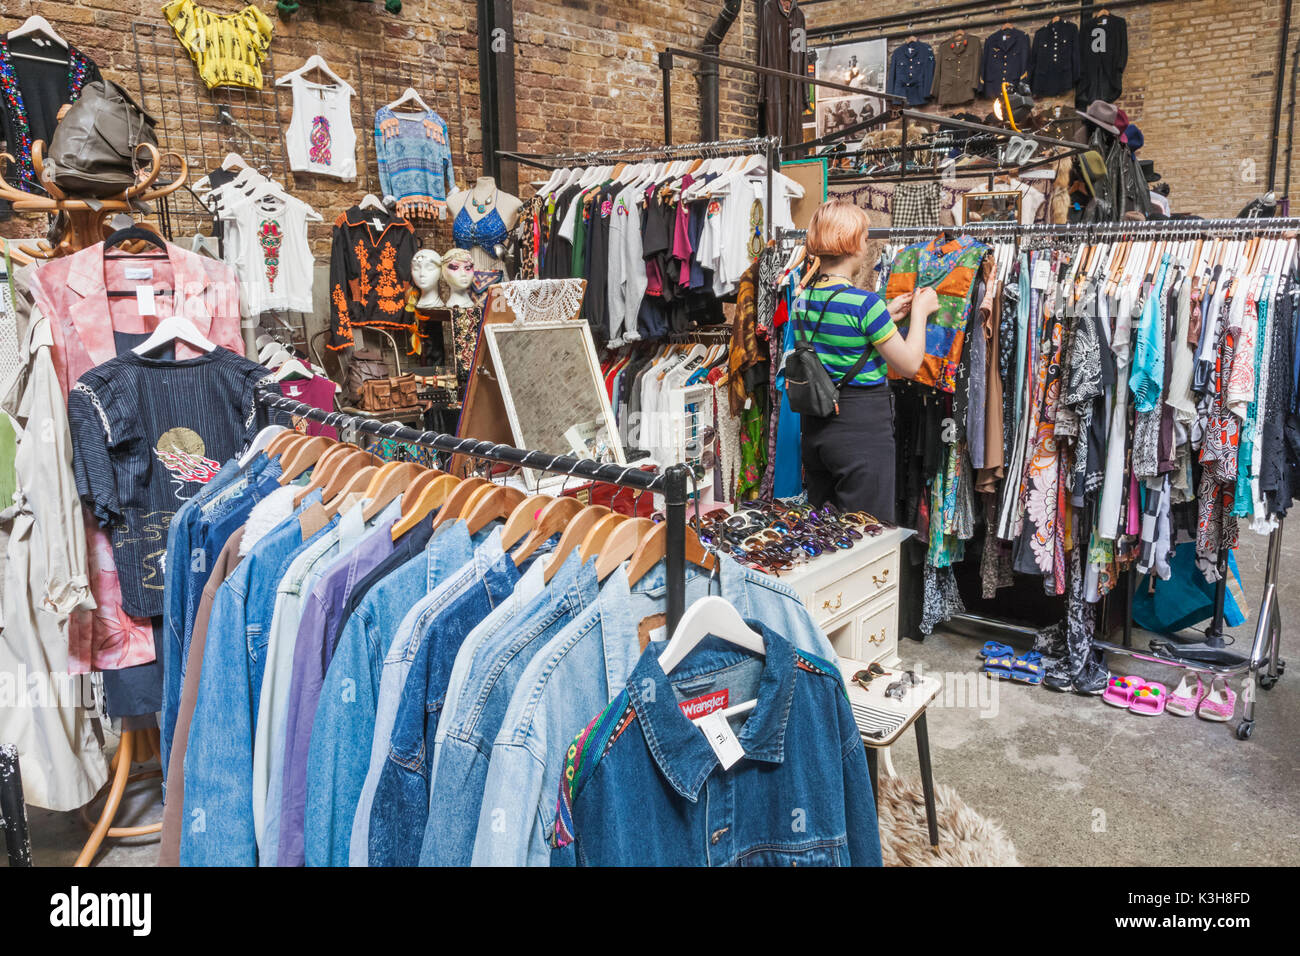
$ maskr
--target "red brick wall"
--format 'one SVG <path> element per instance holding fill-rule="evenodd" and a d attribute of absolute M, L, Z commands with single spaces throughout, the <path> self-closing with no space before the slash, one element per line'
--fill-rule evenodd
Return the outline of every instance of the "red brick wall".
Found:
<path fill-rule="evenodd" d="M 1178 0 L 1114 10 L 1127 21 L 1130 53 L 1119 104 L 1144 133 L 1145 145 L 1139 156 L 1152 160 L 1170 186 L 1173 209 L 1211 217 L 1230 216 L 1267 187 L 1273 97 L 1284 0 Z M 810 28 L 941 6 L 944 0 L 879 0 L 867 6 L 858 0 L 840 0 L 804 8 Z M 1280 193 L 1284 177 L 1286 123 L 1289 92 L 1289 57 L 1300 40 L 1300 7 L 1295 6 L 1284 82 L 1277 179 Z M 1300 193 L 1300 152 L 1297 148 L 1292 163 L 1293 190 Z M 920 38 L 935 44 L 951 31 L 938 34 L 917 32 Z M 1042 21 L 1015 24 L 1031 36 Z M 971 111 L 982 114 L 990 109 L 986 100 Z M 981 39 L 994 28 L 974 29 Z M 890 40 L 890 52 L 903 40 Z"/>

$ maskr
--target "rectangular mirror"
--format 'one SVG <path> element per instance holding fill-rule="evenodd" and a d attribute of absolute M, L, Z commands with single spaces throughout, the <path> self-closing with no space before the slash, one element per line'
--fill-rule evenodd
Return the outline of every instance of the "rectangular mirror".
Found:
<path fill-rule="evenodd" d="M 626 462 L 588 325 L 580 320 L 543 323 L 485 324 L 483 333 L 493 361 L 516 446 L 523 448 L 620 464 Z"/>

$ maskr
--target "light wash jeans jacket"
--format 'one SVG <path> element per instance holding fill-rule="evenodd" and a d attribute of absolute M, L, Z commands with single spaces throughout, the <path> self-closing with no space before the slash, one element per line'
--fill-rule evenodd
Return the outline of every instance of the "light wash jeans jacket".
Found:
<path fill-rule="evenodd" d="M 260 540 L 221 586 L 213 602 L 198 691 L 185 758 L 184 803 L 187 819 L 181 836 L 181 865 L 257 865 L 256 842 L 252 811 L 252 751 L 268 635 L 279 578 L 287 563 L 304 544 L 298 518 L 301 508 Z M 319 490 L 303 501 L 304 507 L 321 500 Z"/>
<path fill-rule="evenodd" d="M 592 561 L 583 566 L 575 553 L 570 555 L 547 587 L 505 627 L 483 644 L 474 658 L 464 689 L 460 692 L 455 722 L 446 727 L 443 745 L 437 756 L 437 774 L 431 787 L 429 814 L 419 858 L 420 865 L 464 866 L 470 863 L 492 743 L 506 712 L 517 680 L 534 654 L 592 605 L 600 592 Z"/>
<path fill-rule="evenodd" d="M 408 610 L 472 557 L 474 547 L 463 521 L 441 525 L 425 550 L 377 583 L 365 596 L 344 627 L 323 685 L 312 731 L 307 774 L 307 800 L 304 823 L 304 853 L 307 866 L 347 866 L 352 825 L 368 766 L 369 751 L 365 744 L 373 739 L 382 663 Z"/>

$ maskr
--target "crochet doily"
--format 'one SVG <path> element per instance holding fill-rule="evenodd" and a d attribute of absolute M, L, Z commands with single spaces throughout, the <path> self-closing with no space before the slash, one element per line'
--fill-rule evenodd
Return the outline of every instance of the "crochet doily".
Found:
<path fill-rule="evenodd" d="M 497 287 L 518 320 L 527 323 L 566 321 L 573 319 L 581 306 L 583 294 L 583 279 L 531 279 L 502 283 Z"/>

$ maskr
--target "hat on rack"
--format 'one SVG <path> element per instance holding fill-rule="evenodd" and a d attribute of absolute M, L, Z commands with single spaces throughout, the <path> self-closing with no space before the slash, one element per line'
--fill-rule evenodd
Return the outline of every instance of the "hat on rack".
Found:
<path fill-rule="evenodd" d="M 1124 130 L 1121 139 L 1135 154 L 1144 144 L 1144 137 L 1139 127 L 1135 124 L 1130 123 Z"/>
<path fill-rule="evenodd" d="M 1116 135 L 1120 134 L 1122 129 L 1128 125 L 1127 117 L 1120 109 L 1113 104 L 1099 99 L 1091 102 L 1086 111 L 1075 111 L 1078 115 L 1092 123 Z"/>
<path fill-rule="evenodd" d="M 1154 170 L 1154 160 L 1139 160 L 1139 165 L 1147 182 L 1152 183 L 1159 181 L 1162 177 L 1158 172 Z"/>

